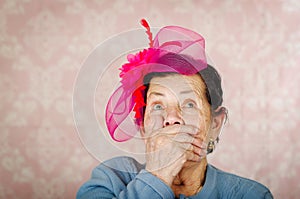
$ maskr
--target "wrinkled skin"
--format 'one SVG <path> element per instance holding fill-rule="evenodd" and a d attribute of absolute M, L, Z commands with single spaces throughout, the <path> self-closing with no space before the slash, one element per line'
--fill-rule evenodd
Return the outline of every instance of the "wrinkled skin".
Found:
<path fill-rule="evenodd" d="M 149 89 L 147 93 L 147 102 L 142 130 L 142 136 L 144 137 L 146 145 L 146 169 L 154 175 L 159 178 L 172 188 L 177 197 L 181 192 L 187 196 L 195 195 L 201 188 L 204 183 L 207 163 L 206 157 L 207 141 L 211 138 L 215 139 L 218 135 L 218 130 L 223 118 L 216 118 L 212 117 L 209 104 L 206 98 L 205 91 L 205 85 L 199 75 L 187 76 L 176 74 L 170 74 L 163 77 L 154 77 L 151 79 Z"/>

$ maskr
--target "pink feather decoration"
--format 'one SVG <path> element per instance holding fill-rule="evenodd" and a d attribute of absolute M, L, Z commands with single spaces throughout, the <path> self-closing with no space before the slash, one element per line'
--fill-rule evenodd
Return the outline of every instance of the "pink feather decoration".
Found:
<path fill-rule="evenodd" d="M 142 27 L 143 25 L 146 29 L 146 32 L 148 36 L 149 41 L 150 43 L 149 42 L 149 47 L 152 48 L 153 46 L 153 40 L 152 35 L 149 24 L 148 23 L 145 19 L 141 19 L 141 22 L 140 20 Z"/>

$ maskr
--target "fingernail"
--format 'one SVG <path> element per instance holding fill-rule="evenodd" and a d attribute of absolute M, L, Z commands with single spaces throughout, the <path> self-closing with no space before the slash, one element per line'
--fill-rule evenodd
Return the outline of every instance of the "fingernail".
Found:
<path fill-rule="evenodd" d="M 202 143 L 200 147 L 200 148 L 205 149 L 207 149 L 207 143 L 203 142 Z"/>
<path fill-rule="evenodd" d="M 204 154 L 203 155 L 201 151 L 201 154 L 199 156 L 201 160 L 206 157 L 207 154 L 206 153 Z"/>
<path fill-rule="evenodd" d="M 207 150 L 205 149 L 206 150 L 202 150 L 200 153 L 200 157 L 203 158 L 207 155 Z"/>

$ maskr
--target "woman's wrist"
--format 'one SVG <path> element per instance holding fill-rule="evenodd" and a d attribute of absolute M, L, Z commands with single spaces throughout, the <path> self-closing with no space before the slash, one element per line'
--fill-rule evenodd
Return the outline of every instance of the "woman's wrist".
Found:
<path fill-rule="evenodd" d="M 173 182 L 174 179 L 175 178 L 170 175 L 164 175 L 160 174 L 163 172 L 159 172 L 151 171 L 147 170 L 147 167 L 146 170 L 154 176 L 158 178 L 162 181 L 167 185 L 168 185 L 170 188 Z"/>

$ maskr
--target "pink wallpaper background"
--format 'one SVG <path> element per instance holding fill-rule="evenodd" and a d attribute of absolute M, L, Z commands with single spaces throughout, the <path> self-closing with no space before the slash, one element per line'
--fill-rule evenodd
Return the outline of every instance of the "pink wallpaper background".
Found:
<path fill-rule="evenodd" d="M 140 28 L 139 21 L 143 17 L 148 19 L 152 26 L 179 25 L 192 29 L 202 34 L 206 39 L 208 52 L 220 71 L 224 80 L 225 100 L 224 104 L 229 110 L 229 122 L 225 128 L 216 152 L 210 156 L 209 161 L 221 169 L 259 181 L 269 187 L 276 198 L 290 199 L 300 197 L 300 144 L 299 139 L 300 117 L 299 111 L 300 101 L 299 87 L 300 83 L 300 1 L 294 0 L 241 0 L 211 1 L 207 0 L 191 1 L 170 0 L 162 1 L 114 0 L 99 1 L 43 0 L 1 0 L 0 5 L 0 189 L 0 198 L 74 198 L 78 187 L 89 178 L 91 170 L 99 163 L 84 149 L 77 134 L 72 114 L 72 95 L 74 83 L 82 62 L 96 45 L 114 34 L 134 28 Z"/>

